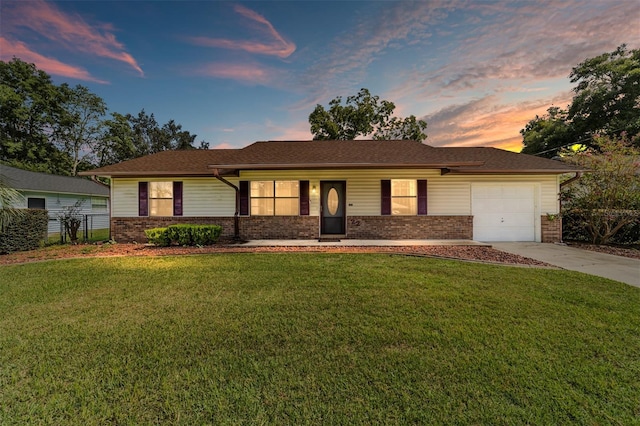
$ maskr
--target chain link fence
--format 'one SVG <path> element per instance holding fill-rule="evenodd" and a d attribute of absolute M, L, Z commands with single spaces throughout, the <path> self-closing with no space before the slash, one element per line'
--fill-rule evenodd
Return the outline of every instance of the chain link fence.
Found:
<path fill-rule="evenodd" d="M 81 222 L 77 232 L 78 241 L 87 242 L 106 241 L 110 239 L 110 226 L 109 214 L 86 214 L 73 216 Z M 49 218 L 50 224 L 48 238 L 48 243 L 54 243 L 58 242 L 63 243 L 70 242 L 70 237 L 65 230 L 64 222 L 59 218 Z"/>

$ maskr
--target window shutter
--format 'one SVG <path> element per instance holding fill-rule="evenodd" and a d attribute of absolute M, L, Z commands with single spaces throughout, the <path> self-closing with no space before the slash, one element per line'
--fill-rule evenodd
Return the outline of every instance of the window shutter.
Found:
<path fill-rule="evenodd" d="M 240 208 L 239 215 L 249 215 L 249 181 L 240 181 L 239 183 L 240 195 L 239 193 L 240 201 Z"/>
<path fill-rule="evenodd" d="M 139 182 L 138 186 L 139 200 L 139 216 L 148 216 L 148 182 Z"/>
<path fill-rule="evenodd" d="M 381 180 L 381 215 L 391 215 L 391 180 Z"/>
<path fill-rule="evenodd" d="M 417 180 L 417 209 L 418 215 L 427 215 L 427 180 Z"/>
<path fill-rule="evenodd" d="M 173 181 L 173 216 L 183 216 L 183 182 L 179 182 Z"/>
<path fill-rule="evenodd" d="M 299 198 L 299 215 L 310 215 L 309 209 L 310 211 L 309 204 L 309 181 L 300 181 L 299 184 L 300 197 Z"/>

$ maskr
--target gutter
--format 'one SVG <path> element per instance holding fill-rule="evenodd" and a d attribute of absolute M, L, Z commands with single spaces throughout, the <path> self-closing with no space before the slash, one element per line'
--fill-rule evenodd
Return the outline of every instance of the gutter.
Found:
<path fill-rule="evenodd" d="M 240 241 L 239 228 L 239 218 L 240 196 L 240 191 L 238 187 L 227 180 L 221 176 L 218 168 L 214 168 L 213 173 L 215 178 L 229 186 L 235 190 L 235 198 L 236 204 L 235 202 L 234 225 L 234 235 L 233 239 L 236 241 Z"/>

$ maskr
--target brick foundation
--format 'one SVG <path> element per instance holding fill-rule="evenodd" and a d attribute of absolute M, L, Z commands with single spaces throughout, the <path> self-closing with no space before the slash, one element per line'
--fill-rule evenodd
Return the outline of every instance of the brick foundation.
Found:
<path fill-rule="evenodd" d="M 259 239 L 313 239 L 318 238 L 319 217 L 315 216 L 250 216 L 250 217 L 240 217 L 240 234 L 242 238 L 246 240 Z"/>
<path fill-rule="evenodd" d="M 562 241 L 562 221 L 559 215 L 552 220 L 546 215 L 541 215 L 541 241 L 544 243 L 557 243 Z"/>
<path fill-rule="evenodd" d="M 122 243 L 129 243 L 133 242 L 146 243 L 147 239 L 143 230 L 159 227 L 165 227 L 176 224 L 195 224 L 222 225 L 222 237 L 233 237 L 233 217 L 118 217 L 114 218 L 112 217 L 110 222 L 111 226 L 111 238 L 116 241 Z"/>
<path fill-rule="evenodd" d="M 346 238 L 353 239 L 473 239 L 472 216 L 352 216 L 347 218 L 346 231 Z M 244 240 L 261 239 L 315 239 L 319 237 L 319 218 L 315 216 L 253 216 L 239 218 L 240 236 Z M 143 230 L 158 227 L 164 227 L 174 224 L 213 224 L 223 226 L 222 237 L 229 238 L 234 236 L 234 217 L 118 217 L 111 219 L 111 238 L 120 243 L 134 242 L 143 243 L 147 241 Z"/>
<path fill-rule="evenodd" d="M 353 216 L 347 218 L 347 238 L 356 239 L 472 239 L 473 232 L 473 221 L 472 216 Z"/>

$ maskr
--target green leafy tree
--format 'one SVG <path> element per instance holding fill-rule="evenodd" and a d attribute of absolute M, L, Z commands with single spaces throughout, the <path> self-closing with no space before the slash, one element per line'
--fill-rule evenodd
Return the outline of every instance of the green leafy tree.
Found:
<path fill-rule="evenodd" d="M 78 85 L 72 89 L 64 83 L 60 88 L 63 98 L 63 113 L 54 133 L 58 148 L 69 156 L 71 163 L 69 174 L 73 176 L 77 175 L 78 167 L 82 165 L 90 166 L 94 164 L 100 136 L 104 125 L 103 121 L 107 108 L 102 98 L 90 92 L 88 88 Z"/>
<path fill-rule="evenodd" d="M 574 89 L 575 95 L 568 111 L 568 118 L 578 134 L 583 137 L 599 135 L 618 136 L 624 133 L 631 135 L 637 135 L 640 131 L 640 49 L 628 50 L 623 44 L 613 52 L 600 55 L 586 60 L 574 68 L 570 75 L 571 83 L 578 83 Z"/>
<path fill-rule="evenodd" d="M 62 174 L 66 174 L 69 158 L 55 147 L 50 137 L 63 113 L 61 92 L 52 82 L 50 76 L 33 65 L 15 58 L 9 62 L 0 62 L 0 160 L 20 168 Z"/>
<path fill-rule="evenodd" d="M 103 166 L 167 150 L 197 149 L 193 144 L 197 136 L 183 130 L 181 125 L 172 120 L 160 127 L 153 114 L 149 115 L 143 109 L 137 116 L 112 113 L 112 118 L 104 122 L 104 129 L 97 148 L 97 158 L 99 166 Z M 201 147 L 209 145 L 205 142 L 201 141 Z"/>
<path fill-rule="evenodd" d="M 137 157 L 136 148 L 133 143 L 134 137 L 133 130 L 127 116 L 114 112 L 110 119 L 104 121 L 103 131 L 96 149 L 97 162 L 99 167 L 117 163 Z"/>
<path fill-rule="evenodd" d="M 557 155 L 559 149 L 572 144 L 577 140 L 573 130 L 567 118 L 568 112 L 557 107 L 551 107 L 547 110 L 547 114 L 541 117 L 537 116 L 527 124 L 525 128 L 520 131 L 523 136 L 524 147 L 521 153 L 536 155 L 551 158 Z"/>
<path fill-rule="evenodd" d="M 566 160 L 583 168 L 588 171 L 578 181 L 568 186 L 561 195 L 563 202 L 563 215 L 579 221 L 579 225 L 585 230 L 594 244 L 605 244 L 626 226 L 636 223 L 640 220 L 640 149 L 632 144 L 625 134 L 618 138 L 606 137 L 597 137 L 592 148 L 579 152 L 567 152 L 565 156 Z"/>
<path fill-rule="evenodd" d="M 330 101 L 328 110 L 318 104 L 309 116 L 310 128 L 315 140 L 353 140 L 360 136 L 381 140 L 388 139 L 406 139 L 422 141 L 427 137 L 424 132 L 428 124 L 412 115 L 406 118 L 391 117 L 396 106 L 391 102 L 371 95 L 368 89 L 363 88 L 355 95 L 347 97 L 344 106 L 341 95 Z"/>
<path fill-rule="evenodd" d="M 586 60 L 573 68 L 569 76 L 572 83 L 577 83 L 573 90 L 574 96 L 571 104 L 564 110 L 554 107 L 549 108 L 547 115 L 531 120 L 521 132 L 523 136 L 523 153 L 536 154 L 543 152 L 543 156 L 554 157 L 562 147 L 577 143 L 592 147 L 597 147 L 594 137 L 600 136 L 619 137 L 623 134 L 632 136 L 640 134 L 640 49 L 629 50 L 623 44 L 613 52 L 600 55 Z M 640 139 L 632 138 L 639 147 Z"/>

